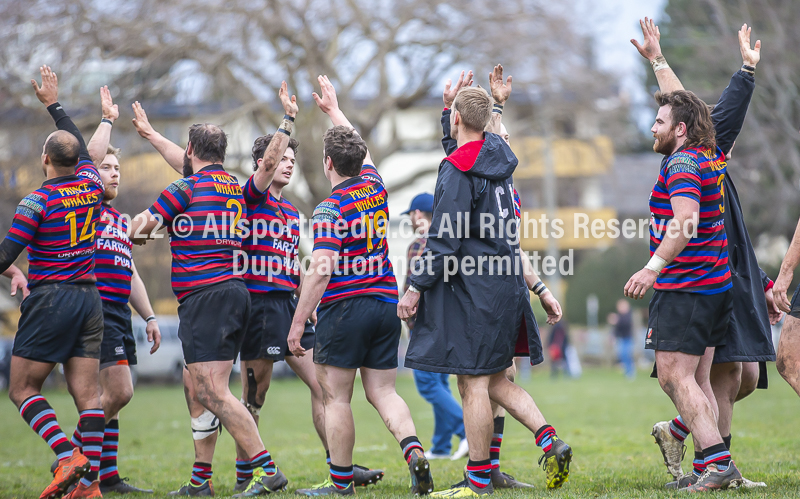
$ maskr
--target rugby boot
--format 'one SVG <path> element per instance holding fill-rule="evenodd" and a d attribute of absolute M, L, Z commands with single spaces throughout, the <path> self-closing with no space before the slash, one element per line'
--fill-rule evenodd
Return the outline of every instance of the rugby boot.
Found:
<path fill-rule="evenodd" d="M 514 477 L 502 471 L 498 468 L 491 468 L 491 478 L 492 486 L 496 489 L 516 489 L 533 488 L 533 485 L 516 480 Z"/>
<path fill-rule="evenodd" d="M 670 421 L 662 421 L 654 425 L 651 434 L 655 439 L 656 444 L 658 445 L 664 459 L 664 463 L 676 482 L 684 476 L 681 465 L 686 451 L 686 447 L 684 443 L 674 437 L 670 431 Z"/>
<path fill-rule="evenodd" d="M 538 463 L 544 470 L 546 474 L 546 484 L 548 489 L 554 489 L 559 488 L 568 480 L 569 472 L 569 468 L 573 453 L 571 447 L 555 435 L 552 438 L 552 447 L 539 458 Z"/>
<path fill-rule="evenodd" d="M 128 483 L 129 478 L 125 477 L 114 483 L 109 485 L 104 485 L 101 481 L 100 486 L 100 490 L 103 495 L 111 493 L 122 494 L 134 493 L 143 494 L 153 494 L 153 490 L 149 489 L 144 489 L 136 487 Z"/>
<path fill-rule="evenodd" d="M 276 471 L 272 474 L 267 474 L 262 467 L 254 468 L 252 478 L 246 489 L 242 492 L 232 496 L 235 498 L 242 498 L 268 494 L 285 490 L 288 484 L 288 480 L 276 465 Z"/>
<path fill-rule="evenodd" d="M 677 480 L 665 484 L 665 488 L 673 490 L 683 489 L 684 488 L 694 484 L 698 481 L 699 477 L 693 473 L 689 473 L 682 476 Z"/>
<path fill-rule="evenodd" d="M 415 449 L 411 451 L 408 463 L 408 467 L 411 475 L 411 492 L 418 495 L 425 495 L 433 492 L 434 488 L 433 479 L 430 470 L 430 465 L 423 452 L 419 449 Z"/>
<path fill-rule="evenodd" d="M 209 479 L 199 486 L 194 486 L 190 481 L 185 483 L 178 490 L 167 493 L 170 496 L 181 496 L 204 497 L 212 497 L 215 495 L 213 485 L 211 479 Z"/>
<path fill-rule="evenodd" d="M 448 489 L 431 493 L 430 497 L 437 497 L 457 499 L 462 498 L 476 497 L 483 495 L 493 494 L 494 490 L 491 481 L 487 486 L 482 489 L 476 487 L 467 479 L 463 480 L 463 481 L 453 485 Z"/>
<path fill-rule="evenodd" d="M 702 492 L 718 490 L 724 490 L 730 488 L 736 488 L 742 485 L 742 475 L 732 460 L 727 469 L 720 472 L 716 463 L 709 463 L 706 470 L 701 476 L 696 483 L 680 490 L 691 492 Z"/>
<path fill-rule="evenodd" d="M 384 477 L 384 471 L 377 469 L 373 470 L 365 467 L 353 464 L 353 482 L 355 486 L 366 486 L 376 484 Z"/>
<path fill-rule="evenodd" d="M 248 478 L 248 479 L 242 482 L 237 482 L 234 487 L 234 491 L 237 492 L 242 492 L 247 489 L 252 478 Z"/>
<path fill-rule="evenodd" d="M 54 477 L 51 483 L 40 495 L 40 499 L 53 499 L 62 497 L 72 485 L 77 483 L 90 469 L 90 461 L 81 453 L 79 449 L 74 448 L 72 456 L 58 462 L 54 472 Z"/>
<path fill-rule="evenodd" d="M 338 494 L 339 495 L 355 495 L 355 486 L 353 481 L 346 488 L 342 489 L 338 488 L 331 480 L 329 476 L 324 482 L 307 489 L 299 489 L 295 491 L 295 494 L 309 496 L 321 496 Z"/>
<path fill-rule="evenodd" d="M 103 496 L 100 490 L 99 483 L 98 481 L 93 481 L 88 487 L 79 482 L 68 494 L 64 496 L 64 499 L 102 499 Z"/>

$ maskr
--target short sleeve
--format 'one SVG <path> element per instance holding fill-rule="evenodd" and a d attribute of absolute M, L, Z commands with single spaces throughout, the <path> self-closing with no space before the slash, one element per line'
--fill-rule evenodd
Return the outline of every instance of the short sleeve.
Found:
<path fill-rule="evenodd" d="M 679 153 L 670 158 L 665 167 L 664 176 L 664 181 L 670 198 L 675 197 L 686 197 L 695 200 L 699 202 L 701 197 L 701 184 L 700 167 L 694 159 L 685 154 Z"/>
<path fill-rule="evenodd" d="M 383 185 L 383 181 L 375 166 L 367 164 L 363 164 L 360 176 L 365 179 L 379 184 Z"/>
<path fill-rule="evenodd" d="M 321 249 L 340 251 L 342 246 L 341 227 L 341 213 L 338 204 L 332 200 L 326 200 L 319 204 L 314 211 L 311 219 L 314 237 L 314 250 Z"/>
<path fill-rule="evenodd" d="M 170 223 L 180 214 L 186 210 L 192 198 L 192 189 L 195 181 L 187 179 L 178 179 L 169 185 L 161 194 L 154 204 L 149 210 L 151 214 L 161 216 L 164 223 Z"/>
<path fill-rule="evenodd" d="M 266 196 L 268 189 L 262 192 L 255 186 L 254 175 L 251 175 L 243 189 L 243 195 L 248 211 L 252 213 L 254 211 L 260 206 Z"/>
<path fill-rule="evenodd" d="M 23 198 L 17 207 L 7 238 L 21 245 L 28 246 L 34 238 L 38 228 L 46 213 L 46 208 L 47 198 L 44 193 L 34 192 Z"/>
<path fill-rule="evenodd" d="M 76 168 L 76 175 L 89 180 L 95 184 L 99 188 L 104 190 L 104 185 L 97 169 L 93 162 L 90 160 L 81 159 Z"/>

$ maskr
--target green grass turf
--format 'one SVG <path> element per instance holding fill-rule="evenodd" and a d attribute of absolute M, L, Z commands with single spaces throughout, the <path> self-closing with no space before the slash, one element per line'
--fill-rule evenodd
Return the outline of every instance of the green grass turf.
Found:
<path fill-rule="evenodd" d="M 574 449 L 571 479 L 560 491 L 548 492 L 543 488 L 543 473 L 535 464 L 542 451 L 535 447 L 532 434 L 508 417 L 501 455 L 502 469 L 522 480 L 533 482 L 537 488 L 527 492 L 502 492 L 499 496 L 622 497 L 667 497 L 681 494 L 661 489 L 668 478 L 661 456 L 649 433 L 654 422 L 675 416 L 673 407 L 656 383 L 641 372 L 634 382 L 627 381 L 617 371 L 588 369 L 580 380 L 551 380 L 543 368 L 535 369 L 531 380 L 521 383 L 538 402 L 548 420 Z M 800 445 L 800 401 L 773 368 L 770 372 L 771 389 L 759 391 L 736 406 L 732 444 L 734 459 L 747 477 L 768 483 L 769 489 L 756 491 L 730 491 L 721 494 L 754 497 L 797 497 L 800 493 L 798 450 Z M 139 386 L 131 405 L 121 413 L 120 464 L 121 475 L 131 477 L 131 483 L 156 489 L 156 497 L 164 497 L 189 477 L 193 460 L 189 420 L 180 387 Z M 290 490 L 319 483 L 326 475 L 325 456 L 311 424 L 309 394 L 299 379 L 274 381 L 261 414 L 261 434 L 279 466 L 290 479 Z M 53 453 L 25 424 L 7 399 L 0 404 L 0 497 L 35 498 L 48 483 Z M 362 496 L 408 497 L 409 475 L 398 447 L 357 385 L 353 403 L 357 432 L 355 462 L 384 469 L 387 475 L 379 486 L 357 490 Z M 398 379 L 398 391 L 410 405 L 423 445 L 429 445 L 433 422 L 431 407 L 418 396 L 409 374 Z M 230 495 L 235 481 L 233 441 L 227 433 L 219 441 L 214 464 L 214 484 L 218 496 Z M 57 412 L 66 434 L 70 435 L 77 417 L 69 396 L 64 390 L 44 393 Z M 435 483 L 439 490 L 459 481 L 465 462 L 436 461 L 432 462 Z M 683 466 L 690 467 L 691 447 Z"/>

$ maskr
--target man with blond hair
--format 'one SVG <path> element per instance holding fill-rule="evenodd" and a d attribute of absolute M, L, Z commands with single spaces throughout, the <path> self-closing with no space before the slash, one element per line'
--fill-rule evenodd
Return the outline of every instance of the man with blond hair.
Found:
<path fill-rule="evenodd" d="M 398 304 L 398 314 L 403 320 L 417 315 L 415 331 L 406 356 L 405 367 L 456 374 L 463 405 L 464 421 L 470 448 L 465 480 L 449 490 L 433 494 L 459 498 L 492 493 L 490 449 L 493 426 L 492 401 L 496 402 L 535 434 L 537 444 L 543 449 L 548 488 L 558 488 L 567 480 L 572 449 L 558 437 L 527 392 L 507 379 L 506 370 L 512 365 L 520 330 L 527 330 L 523 310 L 530 307 L 515 229 L 516 219 L 512 176 L 518 162 L 507 143 L 497 134 L 483 131 L 490 121 L 496 121 L 495 131 L 499 131 L 499 119 L 492 120 L 493 107 L 500 112 L 511 91 L 511 78 L 503 82 L 502 69 L 499 65 L 490 80 L 495 103 L 485 90 L 478 88 L 461 88 L 456 95 L 450 116 L 450 134 L 459 146 L 441 163 L 435 194 L 433 217 L 426 252 L 409 279 L 409 288 Z M 542 348 L 533 327 L 526 337 L 533 350 Z"/>

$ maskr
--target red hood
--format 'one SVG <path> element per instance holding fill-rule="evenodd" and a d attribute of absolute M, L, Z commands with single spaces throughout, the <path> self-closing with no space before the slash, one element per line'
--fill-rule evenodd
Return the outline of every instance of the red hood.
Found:
<path fill-rule="evenodd" d="M 448 161 L 461 171 L 464 172 L 468 171 L 473 167 L 486 139 L 469 142 L 460 147 L 445 159 Z"/>

